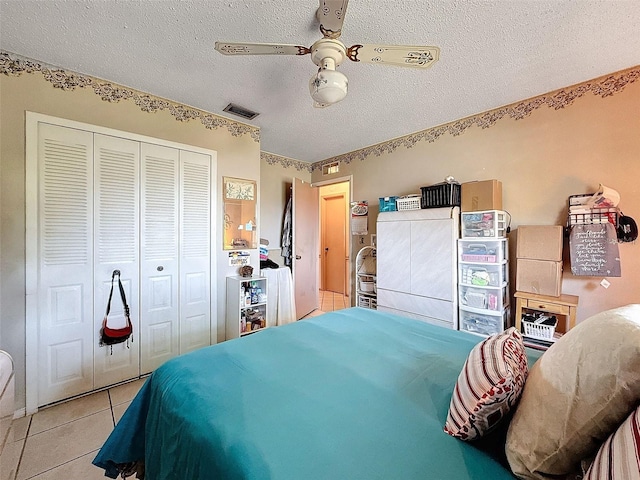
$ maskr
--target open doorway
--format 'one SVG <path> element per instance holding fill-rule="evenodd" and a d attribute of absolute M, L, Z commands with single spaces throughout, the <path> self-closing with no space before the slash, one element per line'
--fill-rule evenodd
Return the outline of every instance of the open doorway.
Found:
<path fill-rule="evenodd" d="M 314 184 L 319 186 L 319 211 L 320 215 L 319 236 L 319 279 L 321 306 L 322 311 L 331 311 L 341 309 L 350 306 L 351 272 L 349 220 L 350 216 L 350 179 L 346 178 L 331 183 Z"/>

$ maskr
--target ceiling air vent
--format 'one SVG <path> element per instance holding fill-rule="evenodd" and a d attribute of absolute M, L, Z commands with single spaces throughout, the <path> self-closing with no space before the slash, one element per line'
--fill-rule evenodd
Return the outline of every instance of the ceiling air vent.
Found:
<path fill-rule="evenodd" d="M 253 119 L 259 115 L 259 113 L 250 110 L 235 104 L 231 103 L 225 107 L 223 111 L 239 116 L 245 119 L 249 120 Z"/>

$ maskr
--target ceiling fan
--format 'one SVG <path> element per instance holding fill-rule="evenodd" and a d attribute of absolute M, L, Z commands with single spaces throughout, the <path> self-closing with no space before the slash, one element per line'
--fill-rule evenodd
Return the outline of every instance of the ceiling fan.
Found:
<path fill-rule="evenodd" d="M 347 77 L 335 69 L 347 58 L 354 62 L 373 63 L 427 69 L 439 59 L 440 48 L 433 46 L 422 46 L 357 44 L 347 48 L 339 39 L 347 7 L 348 0 L 320 0 L 316 16 L 320 23 L 320 30 L 323 36 L 310 47 L 295 45 L 264 43 L 245 43 L 215 42 L 215 50 L 226 55 L 303 55 L 310 54 L 312 62 L 319 67 L 318 71 L 310 80 L 309 85 L 310 93 L 316 107 L 326 107 L 344 99 L 347 93 L 348 82 Z"/>

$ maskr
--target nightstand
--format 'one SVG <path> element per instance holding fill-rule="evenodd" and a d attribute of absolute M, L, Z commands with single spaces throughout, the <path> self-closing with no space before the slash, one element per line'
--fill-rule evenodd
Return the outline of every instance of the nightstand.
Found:
<path fill-rule="evenodd" d="M 561 328 L 558 332 L 565 333 L 576 325 L 576 315 L 579 296 L 564 294 L 558 297 L 548 296 L 522 292 L 515 292 L 516 303 L 515 324 L 518 331 L 522 332 L 521 323 L 523 310 L 530 310 L 551 313 L 564 316 L 566 320 L 564 327 L 564 332 Z"/>

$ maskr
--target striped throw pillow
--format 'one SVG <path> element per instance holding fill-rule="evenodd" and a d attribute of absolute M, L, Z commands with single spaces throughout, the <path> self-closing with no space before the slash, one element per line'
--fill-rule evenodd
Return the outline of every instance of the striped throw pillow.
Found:
<path fill-rule="evenodd" d="M 503 332 L 492 336 L 482 341 L 472 349 L 459 376 L 453 392 L 444 431 L 450 435 L 467 441 L 479 438 L 493 430 L 518 401 L 523 389 L 528 372 L 527 358 L 521 334 L 513 327 Z"/>
<path fill-rule="evenodd" d="M 591 466 L 583 480 L 640 480 L 640 407 L 638 407 L 601 446 Z"/>

